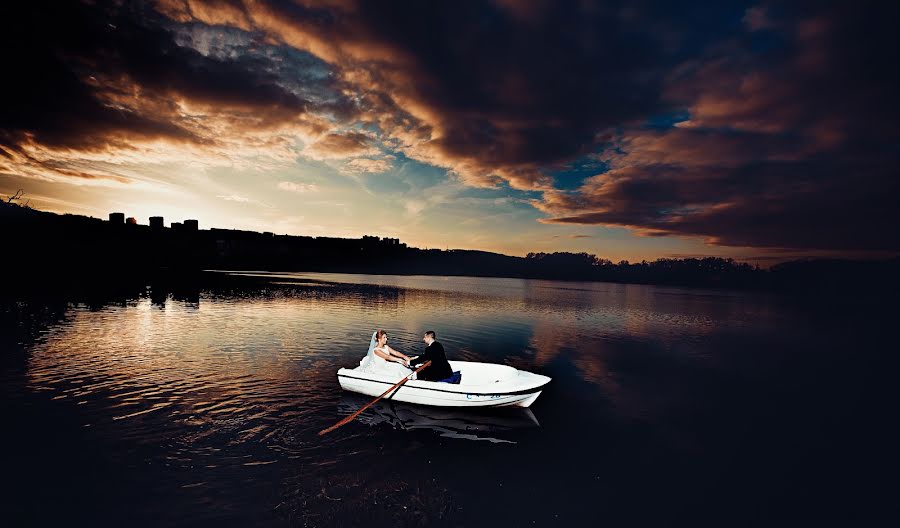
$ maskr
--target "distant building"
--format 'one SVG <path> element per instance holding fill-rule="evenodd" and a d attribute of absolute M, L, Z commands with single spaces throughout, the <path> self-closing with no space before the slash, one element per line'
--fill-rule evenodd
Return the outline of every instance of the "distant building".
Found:
<path fill-rule="evenodd" d="M 154 216 L 149 218 L 149 223 L 151 228 L 158 229 L 164 229 L 164 218 L 160 216 Z"/>
<path fill-rule="evenodd" d="M 379 238 L 378 236 L 364 235 L 362 238 L 361 248 L 367 248 L 377 247 L 384 248 L 384 246 L 388 246 L 392 248 L 404 248 L 408 247 L 405 243 L 401 243 L 398 238 Z"/>
<path fill-rule="evenodd" d="M 178 222 L 172 222 L 170 226 L 173 231 L 181 231 L 184 226 L 182 223 Z"/>
<path fill-rule="evenodd" d="M 198 231 L 199 227 L 199 222 L 195 219 L 186 219 L 183 224 L 186 231 Z"/>
<path fill-rule="evenodd" d="M 125 220 L 124 213 L 114 212 L 109 214 L 109 222 L 113 224 L 124 224 Z"/>
<path fill-rule="evenodd" d="M 136 218 L 132 217 L 128 217 L 125 222 L 130 225 L 136 225 L 137 223 Z"/>

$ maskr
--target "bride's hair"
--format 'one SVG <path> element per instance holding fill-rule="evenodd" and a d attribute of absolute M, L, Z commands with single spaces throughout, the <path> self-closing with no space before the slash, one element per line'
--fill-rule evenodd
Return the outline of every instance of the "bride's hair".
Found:
<path fill-rule="evenodd" d="M 382 337 L 382 336 L 386 335 L 386 332 L 383 330 L 379 330 L 376 332 L 376 336 L 375 338 L 376 342 L 380 341 Z"/>

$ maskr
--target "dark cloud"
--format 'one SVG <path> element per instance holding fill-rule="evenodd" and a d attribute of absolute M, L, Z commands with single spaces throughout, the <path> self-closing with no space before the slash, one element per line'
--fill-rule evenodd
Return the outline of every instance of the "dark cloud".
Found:
<path fill-rule="evenodd" d="M 489 185 L 505 180 L 515 187 L 545 191 L 535 205 L 550 214 L 546 222 L 624 225 L 649 235 L 690 235 L 729 245 L 832 249 L 897 249 L 896 215 L 889 203 L 896 190 L 891 175 L 899 166 L 893 152 L 897 116 L 896 75 L 891 69 L 899 48 L 891 23 L 898 18 L 879 4 L 802 2 L 782 4 L 611 2 L 600 5 L 563 2 L 536 2 L 526 6 L 513 2 L 394 2 L 387 5 L 352 1 L 293 4 L 271 1 L 244 4 L 231 15 L 213 14 L 208 4 L 190 0 L 181 11 L 195 18 L 258 29 L 289 43 L 310 49 L 349 74 L 361 89 L 380 95 L 368 101 L 368 110 L 385 135 L 405 139 L 409 156 L 457 170 L 466 182 Z M 597 151 L 612 170 L 589 180 L 577 191 L 553 190 L 546 173 L 586 154 Z M 673 129 L 643 128 L 641 124 L 672 112 L 686 112 L 691 120 Z"/>
<path fill-rule="evenodd" d="M 557 239 L 560 238 L 579 239 L 594 238 L 592 235 L 574 234 L 570 235 L 567 235 L 563 236 L 559 235 L 555 235 L 551 238 Z"/>
<path fill-rule="evenodd" d="M 427 108 L 435 127 L 441 132 L 432 145 L 448 158 L 470 160 L 481 173 L 496 171 L 503 176 L 518 175 L 522 180 L 537 179 L 541 169 L 568 161 L 595 148 L 597 133 L 635 122 L 666 109 L 662 96 L 666 73 L 685 51 L 684 35 L 692 31 L 704 31 L 705 25 L 692 9 L 674 10 L 664 5 L 644 6 L 626 2 L 595 3 L 547 2 L 523 11 L 509 3 L 454 3 L 412 2 L 387 10 L 366 2 L 362 17 L 369 33 L 403 57 L 404 96 Z"/>
<path fill-rule="evenodd" d="M 6 104 L 0 116 L 6 147 L 28 141 L 85 148 L 96 140 L 163 137 L 184 142 L 217 141 L 175 110 L 177 100 L 242 119 L 239 126 L 263 128 L 310 119 L 318 140 L 307 149 L 321 157 L 374 154 L 378 142 L 413 159 L 450 169 L 471 185 L 506 185 L 543 193 L 533 204 L 548 215 L 545 222 L 627 226 L 647 235 L 701 236 L 726 245 L 820 249 L 898 250 L 896 195 L 898 102 L 898 6 L 864 2 L 577 2 L 555 1 L 400 2 L 380 3 L 349 0 L 292 1 L 160 0 L 154 3 L 38 5 L 6 18 L 8 45 L 18 44 L 10 69 L 29 79 L 3 87 Z M 552 174 L 591 157 L 609 169 L 574 188 L 554 189 Z M 206 39 L 225 34 L 217 52 L 208 52 Z M 657 124 L 676 114 L 689 119 L 673 127 Z M 289 56 L 290 47 L 306 55 Z"/>
<path fill-rule="evenodd" d="M 2 84 L 3 108 L 0 112 L 1 142 L 10 150 L 29 140 L 50 147 L 96 148 L 155 138 L 202 144 L 216 139 L 198 134 L 176 106 L 179 101 L 214 109 L 216 114 L 242 112 L 253 117 L 263 126 L 294 120 L 311 109 L 308 101 L 280 85 L 268 62 L 248 53 L 226 59 L 204 55 L 189 46 L 179 46 L 164 17 L 144 3 L 90 2 L 32 2 L 12 8 L 4 19 L 3 48 L 17 50 L 4 65 L 8 81 Z M 320 103 L 326 110 L 347 112 L 336 102 L 329 102 L 334 108 Z"/>
<path fill-rule="evenodd" d="M 93 91 L 65 62 L 65 54 L 70 50 L 76 53 L 99 42 L 100 37 L 93 33 L 111 30 L 80 6 L 68 4 L 38 5 L 34 3 L 24 7 L 6 6 L 1 39 L 4 49 L 17 51 L 6 55 L 4 62 L 5 80 L 0 86 L 3 103 L 0 113 L 0 141 L 8 148 L 14 148 L 29 135 L 41 143 L 69 145 L 77 147 L 86 145 L 89 137 L 112 130 L 148 137 L 167 136 L 185 139 L 190 135 L 172 124 L 135 114 L 123 109 L 106 106 L 94 96 Z M 59 14 L 59 18 L 45 16 L 54 11 Z"/>
<path fill-rule="evenodd" d="M 652 67 L 664 55 L 652 36 L 624 25 L 615 9 L 586 13 L 561 3 L 548 6 L 538 23 L 523 24 L 500 9 L 474 3 L 411 2 L 390 10 L 366 2 L 361 16 L 373 36 L 404 53 L 407 69 L 403 73 L 409 82 L 406 95 L 427 107 L 435 116 L 444 134 L 436 143 L 448 156 L 477 158 L 487 168 L 532 164 L 541 165 L 562 162 L 590 148 L 596 131 L 643 117 L 659 109 L 661 72 Z"/>
<path fill-rule="evenodd" d="M 795 5 L 790 13 L 763 6 L 753 12 L 749 32 L 683 65 L 666 86 L 667 97 L 689 108 L 691 120 L 667 131 L 635 129 L 623 131 L 605 157 L 613 169 L 588 181 L 576 193 L 552 193 L 538 206 L 552 215 L 546 222 L 582 224 L 626 225 L 651 235 L 688 235 L 708 237 L 714 243 L 739 246 L 850 250 L 900 250 L 900 213 L 895 205 L 900 187 L 897 182 L 900 159 L 894 146 L 898 141 L 898 75 L 888 64 L 896 63 L 900 41 L 890 22 L 898 13 L 859 4 L 804 9 Z"/>
<path fill-rule="evenodd" d="M 708 237 L 712 243 L 734 246 L 853 250 L 896 250 L 900 239 L 895 202 L 900 185 L 895 183 L 894 172 L 874 165 L 835 166 L 829 163 L 774 162 L 735 167 L 703 167 L 692 172 L 679 167 L 659 166 L 623 169 L 597 178 L 577 196 L 553 196 L 542 206 L 560 214 L 549 222 L 568 224 L 598 224 L 628 226 L 647 235 L 679 235 Z"/>
<path fill-rule="evenodd" d="M 526 8 L 510 2 L 393 2 L 385 4 L 349 1 L 303 2 L 264 1 L 228 4 L 227 10 L 218 2 L 168 0 L 159 3 L 159 10 L 178 21 L 196 20 L 261 31 L 280 41 L 309 50 L 337 66 L 362 92 L 379 94 L 367 100 L 370 118 L 389 137 L 398 137 L 411 156 L 454 169 L 472 183 L 495 183 L 495 175 L 520 188 L 547 186 L 541 170 L 593 150 L 597 132 L 639 121 L 664 109 L 663 86 L 668 70 L 693 49 L 697 35 L 714 36 L 720 33 L 718 17 L 729 17 L 739 24 L 744 10 L 727 3 L 715 7 L 654 5 L 613 2 L 593 4 L 577 2 L 538 2 Z"/>

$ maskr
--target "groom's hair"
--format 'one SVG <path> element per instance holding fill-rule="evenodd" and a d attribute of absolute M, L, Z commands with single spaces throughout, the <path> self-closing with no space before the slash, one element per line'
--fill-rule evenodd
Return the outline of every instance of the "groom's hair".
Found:
<path fill-rule="evenodd" d="M 425 336 L 429 337 L 433 339 L 436 339 L 436 335 L 434 331 L 432 330 L 430 330 L 425 332 Z"/>

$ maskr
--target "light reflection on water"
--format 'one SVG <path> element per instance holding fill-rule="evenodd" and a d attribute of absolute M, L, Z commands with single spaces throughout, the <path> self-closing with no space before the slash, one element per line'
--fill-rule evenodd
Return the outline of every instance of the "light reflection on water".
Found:
<path fill-rule="evenodd" d="M 341 366 L 352 365 L 363 355 L 372 328 L 387 328 L 396 347 L 413 351 L 420 347 L 419 336 L 425 329 L 435 329 L 453 358 L 514 363 L 516 367 L 539 371 L 567 349 L 585 381 L 602 384 L 610 376 L 596 347 L 602 341 L 649 339 L 668 345 L 673 339 L 696 340 L 715 328 L 738 324 L 746 312 L 719 312 L 722 294 L 663 293 L 652 295 L 649 287 L 589 283 L 561 286 L 553 282 L 504 279 L 338 276 L 342 281 L 380 280 L 381 286 L 333 290 L 333 284 L 302 280 L 309 275 L 299 274 L 297 282 L 278 282 L 287 290 L 265 290 L 249 296 L 206 292 L 197 303 L 141 299 L 124 307 L 109 307 L 96 311 L 75 307 L 65 324 L 55 327 L 29 357 L 28 376 L 32 390 L 54 392 L 54 397 L 99 407 L 97 419 L 122 420 L 142 416 L 141 423 L 180 420 L 189 425 L 245 424 L 239 436 L 249 442 L 270 437 L 280 416 L 315 415 L 333 403 L 336 387 L 334 371 Z M 135 437 L 142 438 L 146 433 L 136 424 Z M 335 279 L 327 274 L 316 274 L 316 280 Z"/>
<path fill-rule="evenodd" d="M 240 519 L 243 512 L 263 512 L 272 523 L 344 518 L 335 496 L 351 509 L 370 497 L 367 490 L 389 476 L 414 497 L 435 495 L 460 506 L 455 518 L 466 518 L 463 509 L 478 504 L 484 487 L 500 478 L 482 461 L 495 458 L 495 472 L 532 460 L 547 477 L 573 463 L 578 450 L 592 450 L 633 435 L 632 427 L 648 428 L 664 450 L 697 454 L 718 438 L 692 422 L 722 412 L 708 399 L 750 364 L 746 375 L 764 377 L 773 373 L 785 351 L 818 335 L 819 329 L 769 296 L 644 286 L 503 279 L 259 273 L 272 281 L 202 290 L 196 298 L 179 299 L 152 293 L 110 306 L 74 305 L 28 349 L 25 377 L 27 392 L 44 395 L 96 438 L 109 440 L 108 456 L 134 471 L 142 465 L 157 468 L 145 477 L 150 489 L 181 505 L 172 510 L 195 520 Z M 506 363 L 555 378 L 530 412 L 497 416 L 421 410 L 410 406 L 380 405 L 355 422 L 323 438 L 315 433 L 366 402 L 341 392 L 334 374 L 339 367 L 355 365 L 365 352 L 372 330 L 387 329 L 393 346 L 411 354 L 421 349 L 421 333 L 434 329 L 452 359 Z M 583 496 L 611 486 L 601 475 L 616 466 L 602 456 L 576 463 L 583 474 L 574 478 Z M 466 478 L 447 476 L 457 466 L 489 473 L 474 491 L 457 488 Z M 427 500 L 418 506 L 434 522 L 453 517 Z M 498 502 L 513 501 L 518 493 L 541 491 L 541 486 L 518 490 L 509 482 Z M 441 469 L 444 473 L 397 470 L 398 462 Z M 543 491 L 561 502 L 572 494 Z M 214 516 L 196 505 L 220 508 Z"/>

